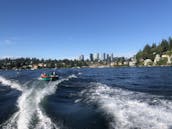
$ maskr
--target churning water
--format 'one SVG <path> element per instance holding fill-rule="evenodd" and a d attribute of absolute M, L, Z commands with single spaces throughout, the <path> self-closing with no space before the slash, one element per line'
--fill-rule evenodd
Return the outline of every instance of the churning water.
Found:
<path fill-rule="evenodd" d="M 31 71 L 29 70 L 13 71 L 0 71 L 0 128 L 5 129 L 172 129 L 172 67 L 156 67 L 154 68 L 113 68 L 91 69 L 57 69 L 56 71 L 60 77 L 57 81 L 48 82 L 39 80 L 39 75 L 43 72 L 50 72 L 55 70 L 53 69 Z"/>

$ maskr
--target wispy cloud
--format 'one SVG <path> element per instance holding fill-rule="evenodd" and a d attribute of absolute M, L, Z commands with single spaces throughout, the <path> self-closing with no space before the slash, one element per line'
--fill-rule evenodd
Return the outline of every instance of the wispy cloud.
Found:
<path fill-rule="evenodd" d="M 0 41 L 0 45 L 6 46 L 10 46 L 16 44 L 16 40 L 12 39 L 8 38 L 10 39 L 1 39 Z"/>
<path fill-rule="evenodd" d="M 4 39 L 4 44 L 7 45 L 12 45 L 14 42 L 11 40 L 10 39 L 6 39 L 5 41 Z"/>

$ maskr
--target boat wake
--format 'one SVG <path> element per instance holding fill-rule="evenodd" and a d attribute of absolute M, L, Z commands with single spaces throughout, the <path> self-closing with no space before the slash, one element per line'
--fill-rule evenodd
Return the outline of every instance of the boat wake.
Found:
<path fill-rule="evenodd" d="M 129 91 L 118 88 L 113 88 L 103 84 L 99 83 L 91 83 L 89 87 L 81 92 L 80 94 L 80 98 L 75 101 L 77 103 L 81 101 L 84 102 L 91 104 L 96 104 L 98 108 L 106 118 L 109 122 L 109 128 L 112 129 L 171 129 L 172 127 L 172 102 L 168 100 L 161 99 L 160 96 L 156 96 L 150 95 L 143 93 Z"/>
<path fill-rule="evenodd" d="M 21 85 L 15 81 L 10 80 L 6 79 L 5 78 L 0 76 L 0 81 L 3 85 L 8 86 L 9 86 L 22 92 L 22 95 L 18 98 L 17 103 L 18 110 L 16 113 L 15 112 L 11 118 L 1 125 L 0 126 L 1 128 L 6 129 L 28 129 L 32 128 L 37 129 L 58 129 L 57 125 L 53 123 L 51 119 L 43 112 L 43 109 L 40 104 L 43 99 L 47 96 L 52 94 L 55 93 L 58 86 L 61 82 L 67 81 L 72 78 L 76 78 L 76 76 L 75 75 L 71 75 L 66 78 L 61 79 L 53 82 L 45 83 L 41 83 L 41 81 L 34 81 L 28 82 L 25 84 L 26 86 Z"/>
<path fill-rule="evenodd" d="M 4 85 L 9 86 L 14 89 L 16 89 L 20 91 L 23 91 L 23 87 L 20 87 L 22 86 L 15 81 L 13 80 L 8 80 L 1 76 L 0 77 L 0 83 L 2 83 Z"/>

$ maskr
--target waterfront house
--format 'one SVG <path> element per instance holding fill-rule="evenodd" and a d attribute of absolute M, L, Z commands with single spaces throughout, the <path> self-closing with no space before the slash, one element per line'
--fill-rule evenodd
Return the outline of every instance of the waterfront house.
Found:
<path fill-rule="evenodd" d="M 136 66 L 136 62 L 134 61 L 130 61 L 129 64 L 129 66 L 134 67 L 132 66 Z"/>
<path fill-rule="evenodd" d="M 151 66 L 153 62 L 151 59 L 148 59 L 144 60 L 144 66 Z"/>
<path fill-rule="evenodd" d="M 129 66 L 134 67 L 132 66 L 136 66 L 137 60 L 135 55 L 132 59 L 131 57 L 131 61 L 129 61 Z"/>
<path fill-rule="evenodd" d="M 171 60 L 172 57 L 168 55 L 164 54 L 163 56 L 162 54 L 162 58 L 166 58 L 167 60 L 167 64 L 171 64 L 172 63 Z"/>
<path fill-rule="evenodd" d="M 129 63 L 128 61 L 124 61 L 123 65 L 127 65 L 128 67 Z"/>
<path fill-rule="evenodd" d="M 160 55 L 158 54 L 156 54 L 154 61 L 154 63 L 152 64 L 156 65 L 161 59 Z"/>
<path fill-rule="evenodd" d="M 38 65 L 37 64 L 33 64 L 32 67 L 32 69 L 38 69 Z"/>

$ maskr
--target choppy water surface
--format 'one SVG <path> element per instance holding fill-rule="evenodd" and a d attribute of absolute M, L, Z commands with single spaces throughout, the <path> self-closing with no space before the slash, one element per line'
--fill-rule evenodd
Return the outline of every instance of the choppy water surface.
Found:
<path fill-rule="evenodd" d="M 55 69 L 40 70 L 30 71 L 32 70 L 10 71 L 0 71 L 0 128 L 5 129 L 172 129 L 172 67 L 157 67 L 153 68 L 113 68 L 91 69 L 57 69 L 55 70 L 61 78 L 57 81 L 49 82 L 39 80 L 39 77 L 42 72 L 51 72 Z"/>

